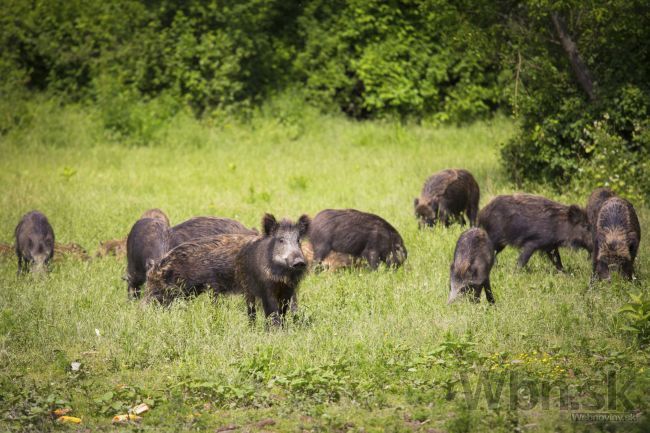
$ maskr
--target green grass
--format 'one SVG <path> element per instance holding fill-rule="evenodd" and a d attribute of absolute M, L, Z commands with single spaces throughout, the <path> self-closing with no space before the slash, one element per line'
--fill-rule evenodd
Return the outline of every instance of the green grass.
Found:
<path fill-rule="evenodd" d="M 473 172 L 481 188 L 481 206 L 497 194 L 515 191 L 500 171 L 497 146 L 514 133 L 514 125 L 504 118 L 460 128 L 403 125 L 396 123 L 357 123 L 274 106 L 246 123 L 202 124 L 180 115 L 157 134 L 149 146 L 137 147 L 105 134 L 94 114 L 75 107 L 64 109 L 38 108 L 30 125 L 0 138 L 0 242 L 11 243 L 14 227 L 22 214 L 36 208 L 48 215 L 59 242 L 78 242 L 92 254 L 101 240 L 125 236 L 136 218 L 146 209 L 160 206 L 175 224 L 198 214 L 231 217 L 257 227 L 264 212 L 291 218 L 329 208 L 351 207 L 379 214 L 393 224 L 403 236 L 410 257 L 398 271 L 345 271 L 308 275 L 300 288 L 301 313 L 285 329 L 267 331 L 260 320 L 255 327 L 248 326 L 243 298 L 230 296 L 214 305 L 207 296 L 178 302 L 168 309 L 129 302 L 122 277 L 126 262 L 111 258 L 81 262 L 72 258 L 57 262 L 47 277 L 17 277 L 14 256 L 0 262 L 0 430 L 112 430 L 111 417 L 146 399 L 154 407 L 133 430 L 210 431 L 233 423 L 242 431 L 535 431 L 646 430 L 647 418 L 638 423 L 572 422 L 570 410 L 560 409 L 557 393 L 552 395 L 549 408 L 525 403 L 526 391 L 522 388 L 518 407 L 511 407 L 508 383 L 491 408 L 482 396 L 476 408 L 467 408 L 462 377 L 475 387 L 483 371 L 490 372 L 493 386 L 502 378 L 566 384 L 581 412 L 607 392 L 606 372 L 615 370 L 619 383 L 634 379 L 626 394 L 633 407 L 616 406 L 616 411 L 645 413 L 649 406 L 648 353 L 623 326 L 628 322 L 618 309 L 630 300 L 630 294 L 646 290 L 649 260 L 647 242 L 642 242 L 636 265 L 640 281 L 631 284 L 619 280 L 589 288 L 590 264 L 586 252 L 561 251 L 568 273 L 558 274 L 543 257 L 534 256 L 527 270 L 515 271 L 516 251 L 505 249 L 491 273 L 497 306 L 464 302 L 446 306 L 449 266 L 460 227 L 418 231 L 411 204 L 427 176 L 442 168 L 463 167 Z M 84 422 L 79 426 L 57 426 L 48 415 L 55 407 L 70 407 Z M 539 191 L 557 200 L 584 203 L 587 197 Z M 645 234 L 650 215 L 647 208 L 637 207 Z M 81 372 L 70 372 L 71 361 L 81 361 Z M 275 425 L 258 426 L 264 418 L 273 418 Z"/>

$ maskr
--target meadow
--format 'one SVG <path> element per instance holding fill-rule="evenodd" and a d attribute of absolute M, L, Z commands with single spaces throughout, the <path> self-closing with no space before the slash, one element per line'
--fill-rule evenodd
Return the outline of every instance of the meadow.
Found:
<path fill-rule="evenodd" d="M 299 288 L 300 310 L 283 329 L 266 329 L 262 320 L 249 327 L 242 297 L 232 296 L 213 303 L 208 295 L 176 302 L 169 309 L 128 301 L 124 273 L 126 262 L 112 257 L 82 261 L 70 257 L 55 262 L 49 275 L 16 277 L 16 258 L 10 255 L 0 260 L 0 431 L 114 431 L 111 418 L 145 401 L 151 408 L 140 421 L 120 428 L 135 431 L 494 432 L 577 431 L 649 431 L 650 355 L 643 344 L 648 331 L 646 283 L 650 277 L 650 248 L 644 239 L 636 263 L 638 280 L 589 285 L 592 265 L 585 251 L 560 250 L 567 271 L 559 274 L 542 255 L 534 255 L 527 269 L 515 270 L 517 252 L 509 247 L 499 256 L 491 278 L 497 305 L 464 301 L 447 306 L 449 267 L 461 226 L 419 231 L 411 205 L 427 176 L 442 168 L 461 167 L 472 171 L 481 188 L 481 207 L 496 195 L 515 191 L 498 164 L 499 146 L 517 131 L 511 119 L 499 118 L 462 127 L 352 121 L 285 106 L 267 107 L 247 121 L 199 122 L 181 114 L 154 134 L 146 146 L 107 134 L 91 111 L 77 105 L 62 109 L 46 105 L 34 108 L 32 123 L 0 137 L 0 242 L 10 243 L 20 215 L 35 208 L 48 215 L 58 242 L 78 242 L 92 255 L 101 240 L 124 237 L 142 211 L 156 206 L 166 212 L 173 225 L 197 215 L 225 216 L 258 228 L 264 212 L 293 219 L 328 208 L 355 208 L 381 215 L 401 232 L 409 253 L 403 268 L 310 273 Z M 587 197 L 572 190 L 562 193 L 541 187 L 533 191 L 563 202 L 585 205 Z M 595 412 L 632 416 L 622 422 L 575 420 L 574 413 Z M 50 414 L 56 408 L 72 408 L 71 415 L 83 419 L 80 425 L 58 425 Z M 647 233 L 650 211 L 638 204 L 643 234 Z M 72 371 L 71 362 L 81 362 L 80 370 Z"/>

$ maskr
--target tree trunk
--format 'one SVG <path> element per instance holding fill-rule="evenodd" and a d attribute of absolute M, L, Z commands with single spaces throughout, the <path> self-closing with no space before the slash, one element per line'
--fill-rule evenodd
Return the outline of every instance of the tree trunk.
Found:
<path fill-rule="evenodd" d="M 560 39 L 563 48 L 569 59 L 573 71 L 578 82 L 578 83 L 588 96 L 590 101 L 594 101 L 595 97 L 592 78 L 589 70 L 582 60 L 579 53 L 576 45 L 569 34 L 565 23 L 561 16 L 557 13 L 553 11 L 551 18 L 557 34 Z"/>

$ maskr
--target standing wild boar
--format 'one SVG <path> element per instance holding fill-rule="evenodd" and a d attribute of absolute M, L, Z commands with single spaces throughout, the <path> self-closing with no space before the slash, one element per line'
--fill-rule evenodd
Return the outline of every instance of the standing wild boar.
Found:
<path fill-rule="evenodd" d="M 254 230 L 249 229 L 237 221 L 228 218 L 206 217 L 194 217 L 171 228 L 170 249 L 174 248 L 182 243 L 204 237 L 209 237 L 224 234 L 243 234 L 254 235 L 259 234 Z"/>
<path fill-rule="evenodd" d="M 485 229 L 498 254 L 507 245 L 511 245 L 522 249 L 518 261 L 518 267 L 525 267 L 534 251 L 544 251 L 549 258 L 559 271 L 563 269 L 558 247 L 583 248 L 591 252 L 593 244 L 586 211 L 576 205 L 567 206 L 542 197 L 528 194 L 498 195 L 479 212 L 479 226 Z"/>
<path fill-rule="evenodd" d="M 295 224 L 285 219 L 278 223 L 272 214 L 265 214 L 262 221 L 263 235 L 243 246 L 237 256 L 236 263 L 236 278 L 239 288 L 244 294 L 248 307 L 249 318 L 253 321 L 256 315 L 256 299 L 260 299 L 266 316 L 271 318 L 276 325 L 281 323 L 293 299 L 295 305 L 297 288 L 307 269 L 307 263 L 302 251 L 300 241 L 308 233 L 310 222 L 308 215 L 302 215 Z"/>
<path fill-rule="evenodd" d="M 598 213 L 601 207 L 606 200 L 617 195 L 609 188 L 600 187 L 602 188 L 596 188 L 591 194 L 588 201 L 586 209 L 588 217 L 589 223 L 593 231 L 596 225 Z"/>
<path fill-rule="evenodd" d="M 55 239 L 53 229 L 45 215 L 37 211 L 31 211 L 22 217 L 15 230 L 15 249 L 18 260 L 18 274 L 22 273 L 26 271 L 28 266 L 32 266 L 33 271 L 38 272 L 44 271 L 52 258 L 54 253 Z"/>
<path fill-rule="evenodd" d="M 235 280 L 235 263 L 237 255 L 244 245 L 256 239 L 257 235 L 245 234 L 228 234 L 204 237 L 185 242 L 172 249 L 156 264 L 149 271 L 147 275 L 147 290 L 146 301 L 153 299 L 164 305 L 168 305 L 177 297 L 192 295 L 197 295 L 204 292 L 210 288 L 215 296 L 219 294 L 240 292 Z"/>
<path fill-rule="evenodd" d="M 460 235 L 455 248 L 453 261 L 450 270 L 450 290 L 448 298 L 448 304 L 452 303 L 462 294 L 473 290 L 473 298 L 477 303 L 480 299 L 481 291 L 485 288 L 486 298 L 492 305 L 495 301 L 491 290 L 490 279 L 490 274 L 494 261 L 494 248 L 485 230 L 478 228 L 471 228 Z"/>
<path fill-rule="evenodd" d="M 367 261 L 371 268 L 376 269 L 381 261 L 390 266 L 399 267 L 407 257 L 407 251 L 400 235 L 395 228 L 379 216 L 352 209 L 326 209 L 316 215 L 310 225 L 309 238 L 314 250 L 314 263 L 320 264 L 331 252 L 346 254 Z"/>
<path fill-rule="evenodd" d="M 471 225 L 476 227 L 480 194 L 479 187 L 472 174 L 463 169 L 447 169 L 436 173 L 426 180 L 419 198 L 414 199 L 415 214 L 420 228 L 435 226 L 439 219 L 447 227 L 456 219 L 461 225 L 465 225 L 466 221 L 463 216 L 463 211 L 467 216 Z"/>
<path fill-rule="evenodd" d="M 165 254 L 168 250 L 169 246 L 169 226 L 164 220 L 156 218 L 141 218 L 133 226 L 127 238 L 126 246 L 127 260 L 127 267 L 126 278 L 128 285 L 128 293 L 130 298 L 136 298 L 140 296 L 140 290 L 141 286 L 146 280 L 148 270 L 152 268 Z"/>
<path fill-rule="evenodd" d="M 633 266 L 639 247 L 641 234 L 639 222 L 634 208 L 627 200 L 617 197 L 613 197 L 606 200 L 602 205 L 599 210 L 594 231 L 593 272 L 595 277 L 602 279 L 610 279 L 610 267 L 617 267 L 625 278 L 631 279 L 634 271 Z"/>

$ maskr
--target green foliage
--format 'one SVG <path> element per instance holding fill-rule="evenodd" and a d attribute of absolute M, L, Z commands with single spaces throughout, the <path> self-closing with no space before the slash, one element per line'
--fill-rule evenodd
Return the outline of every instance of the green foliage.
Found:
<path fill-rule="evenodd" d="M 308 3 L 300 22 L 301 35 L 305 45 L 298 55 L 296 69 L 306 83 L 309 97 L 323 105 L 334 103 L 347 114 L 359 118 L 393 115 L 421 117 L 435 114 L 440 120 L 465 121 L 486 116 L 503 101 L 497 82 L 496 42 L 489 34 L 471 26 L 464 11 L 450 2 L 435 0 L 422 2 L 401 1 L 397 2 L 365 1 L 339 2 L 315 1 Z"/>
<path fill-rule="evenodd" d="M 630 295 L 631 300 L 620 308 L 618 314 L 624 317 L 625 323 L 622 327 L 623 331 L 630 333 L 636 338 L 641 345 L 647 345 L 650 341 L 650 296 L 644 292 Z"/>
<path fill-rule="evenodd" d="M 602 4 L 563 2 L 549 5 L 545 2 L 525 2 L 513 13 L 507 35 L 511 42 L 509 56 L 510 67 L 517 75 L 514 85 L 508 87 L 514 114 L 521 120 L 521 131 L 502 149 L 502 160 L 512 180 L 520 184 L 525 181 L 542 181 L 561 187 L 573 184 L 585 192 L 597 186 L 607 185 L 636 200 L 650 198 L 650 182 L 641 173 L 647 170 L 650 94 L 647 77 L 650 73 L 650 50 L 644 41 L 650 37 L 650 28 L 638 17 L 649 12 L 648 4 L 611 0 Z M 564 17 L 570 34 L 594 81 L 594 99 L 590 100 L 578 84 L 566 54 L 562 49 L 551 23 L 552 11 Z"/>

